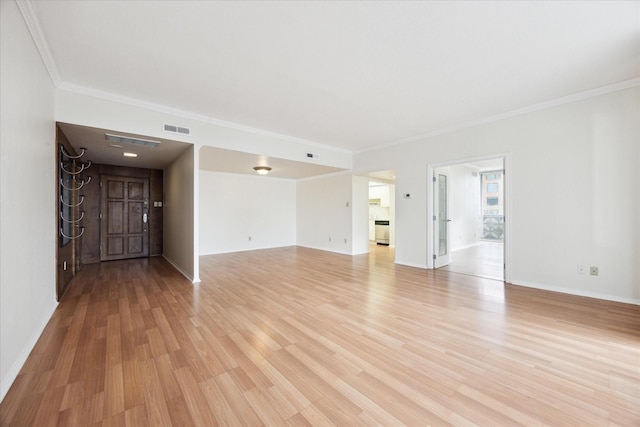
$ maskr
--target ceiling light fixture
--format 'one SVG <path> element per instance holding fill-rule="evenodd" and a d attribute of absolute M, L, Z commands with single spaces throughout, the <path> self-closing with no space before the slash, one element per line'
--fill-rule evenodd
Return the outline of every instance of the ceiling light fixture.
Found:
<path fill-rule="evenodd" d="M 145 146 L 153 148 L 159 146 L 161 141 L 156 141 L 124 136 L 106 133 L 105 134 L 105 138 L 110 141 L 117 143 L 125 143 Z"/>
<path fill-rule="evenodd" d="M 123 156 L 128 157 L 134 158 L 138 156 L 138 154 L 129 152 L 123 152 Z"/>
<path fill-rule="evenodd" d="M 267 166 L 255 166 L 253 169 L 260 175 L 267 175 L 272 168 Z"/>

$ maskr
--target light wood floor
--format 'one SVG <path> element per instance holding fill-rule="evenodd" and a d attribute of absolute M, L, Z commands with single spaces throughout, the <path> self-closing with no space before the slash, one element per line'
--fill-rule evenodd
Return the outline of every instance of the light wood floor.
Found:
<path fill-rule="evenodd" d="M 451 262 L 446 266 L 442 267 L 443 270 L 493 279 L 499 280 L 503 280 L 504 276 L 504 246 L 502 242 L 484 241 L 480 241 L 477 245 L 451 252 Z"/>
<path fill-rule="evenodd" d="M 640 307 L 539 291 L 469 276 L 393 265 L 393 251 L 372 247 L 372 254 L 353 257 L 296 247 L 201 257 L 201 284 L 193 286 L 160 258 L 112 262 L 86 266 L 72 284 L 0 408 L 1 426 L 150 426 L 279 425 L 302 426 L 406 425 L 555 426 L 638 426 L 640 421 Z"/>

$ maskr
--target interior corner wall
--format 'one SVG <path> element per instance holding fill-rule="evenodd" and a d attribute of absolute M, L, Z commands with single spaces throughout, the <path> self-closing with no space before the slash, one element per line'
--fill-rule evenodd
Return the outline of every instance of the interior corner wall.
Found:
<path fill-rule="evenodd" d="M 1 1 L 0 6 L 0 142 L 0 341 L 0 401 L 5 396 L 56 307 L 55 282 L 56 213 L 54 87 L 15 2 Z"/>
<path fill-rule="evenodd" d="M 358 176 L 354 175 L 352 178 L 352 199 L 351 203 L 352 209 L 352 242 L 351 255 L 369 253 L 369 248 L 368 230 L 369 224 L 369 211 L 368 206 L 369 193 L 368 178 L 363 176 Z"/>
<path fill-rule="evenodd" d="M 396 189 L 400 194 L 411 193 L 412 199 L 399 198 L 396 207 L 396 263 L 427 268 L 427 246 L 433 237 L 427 233 L 427 165 L 506 153 L 509 157 L 507 208 L 511 219 L 508 227 L 510 247 L 506 260 L 511 266 L 511 281 L 516 284 L 600 298 L 640 304 L 640 220 L 640 107 L 640 85 L 599 95 L 408 143 L 357 154 L 354 159 L 354 173 L 393 168 L 396 174 Z M 579 265 L 600 267 L 598 276 L 576 274 Z"/>
<path fill-rule="evenodd" d="M 296 180 L 228 173 L 200 170 L 200 247 L 198 252 L 202 255 L 280 247 L 296 245 Z"/>
<path fill-rule="evenodd" d="M 195 282 L 199 281 L 194 247 L 196 247 L 194 236 L 196 232 L 195 223 L 195 208 L 196 204 L 194 200 L 195 176 L 195 147 L 191 146 L 164 170 L 164 188 L 165 194 L 163 218 L 164 241 L 164 257 L 191 280 Z"/>
<path fill-rule="evenodd" d="M 396 188 L 395 184 L 389 184 L 389 198 L 390 202 L 389 211 L 389 218 L 390 222 L 389 233 L 389 246 L 395 248 L 396 244 L 396 237 L 395 239 L 396 231 L 396 207 L 395 209 L 397 203 L 396 198 Z"/>
<path fill-rule="evenodd" d="M 299 180 L 297 184 L 297 212 L 296 216 L 297 230 L 297 245 L 340 253 L 350 254 L 352 248 L 351 244 L 352 230 L 352 175 L 346 173 Z"/>

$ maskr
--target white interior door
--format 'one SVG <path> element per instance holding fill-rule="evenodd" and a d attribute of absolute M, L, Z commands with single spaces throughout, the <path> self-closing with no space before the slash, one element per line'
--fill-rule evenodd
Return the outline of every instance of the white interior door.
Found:
<path fill-rule="evenodd" d="M 433 218 L 434 224 L 434 268 L 439 268 L 449 264 L 450 258 L 449 224 L 451 220 L 449 218 L 448 175 L 446 168 L 439 168 L 434 171 L 433 183 L 434 205 L 434 214 Z"/>

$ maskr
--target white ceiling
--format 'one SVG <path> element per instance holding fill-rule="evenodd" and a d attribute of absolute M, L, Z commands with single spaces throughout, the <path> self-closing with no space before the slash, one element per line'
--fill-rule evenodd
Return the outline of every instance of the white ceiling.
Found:
<path fill-rule="evenodd" d="M 566 96 L 638 78 L 640 74 L 640 1 L 530 1 L 318 2 L 108 1 L 44 1 L 33 2 L 63 87 L 77 90 L 84 87 L 163 105 L 187 112 L 357 152 L 474 122 Z"/>

